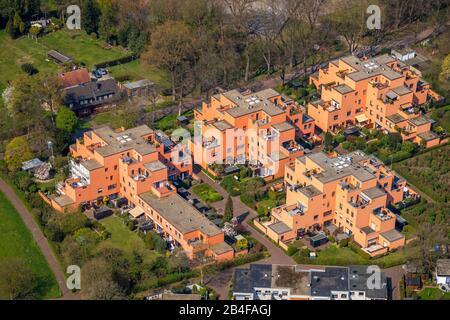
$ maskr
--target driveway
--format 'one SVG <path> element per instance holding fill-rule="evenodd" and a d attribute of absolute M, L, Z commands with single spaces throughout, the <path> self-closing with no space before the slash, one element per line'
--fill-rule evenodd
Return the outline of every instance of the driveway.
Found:
<path fill-rule="evenodd" d="M 28 210 L 17 196 L 11 187 L 4 181 L 0 178 L 0 189 L 10 201 L 21 217 L 24 223 L 31 233 L 44 256 L 58 283 L 62 295 L 62 299 L 71 300 L 80 299 L 79 295 L 73 293 L 66 287 L 66 279 L 61 269 L 59 264 L 52 251 L 46 238 Z"/>

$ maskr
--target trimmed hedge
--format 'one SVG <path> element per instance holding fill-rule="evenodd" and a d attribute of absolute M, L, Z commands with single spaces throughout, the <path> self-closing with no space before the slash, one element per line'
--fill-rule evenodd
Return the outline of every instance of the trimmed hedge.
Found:
<path fill-rule="evenodd" d="M 94 66 L 96 69 L 110 67 L 123 64 L 134 61 L 134 60 L 138 59 L 138 55 L 136 55 L 132 54 L 134 55 L 129 55 L 118 59 L 112 60 L 107 61 L 96 64 Z"/>

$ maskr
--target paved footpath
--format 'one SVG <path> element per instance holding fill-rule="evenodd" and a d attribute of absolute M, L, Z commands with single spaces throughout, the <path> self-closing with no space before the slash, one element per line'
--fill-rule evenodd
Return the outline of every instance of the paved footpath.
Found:
<path fill-rule="evenodd" d="M 58 262 L 53 253 L 46 238 L 28 210 L 17 196 L 12 188 L 4 181 L 0 178 L 0 191 L 3 192 L 18 212 L 27 228 L 29 229 L 44 256 L 58 283 L 62 295 L 62 299 L 72 300 L 79 299 L 78 295 L 71 292 L 66 286 L 66 280 Z"/>

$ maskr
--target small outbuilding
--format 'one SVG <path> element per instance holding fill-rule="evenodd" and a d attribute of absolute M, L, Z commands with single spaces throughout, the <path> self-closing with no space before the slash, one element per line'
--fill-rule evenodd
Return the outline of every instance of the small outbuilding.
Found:
<path fill-rule="evenodd" d="M 55 50 L 51 50 L 49 51 L 48 52 L 48 58 L 52 60 L 58 64 L 67 64 L 72 62 L 73 61 L 72 58 L 69 57 Z"/>
<path fill-rule="evenodd" d="M 328 242 L 328 240 L 327 236 L 323 233 L 320 233 L 310 238 L 310 243 L 312 247 L 317 247 L 324 244 Z"/>
<path fill-rule="evenodd" d="M 113 213 L 112 209 L 106 206 L 102 206 L 94 211 L 94 218 L 98 220 L 99 220 L 103 219 L 112 215 Z"/>
<path fill-rule="evenodd" d="M 189 123 L 189 119 L 185 116 L 181 115 L 177 117 L 178 126 L 179 125 L 188 125 Z"/>
<path fill-rule="evenodd" d="M 31 171 L 39 167 L 45 163 L 40 160 L 41 159 L 35 158 L 28 161 L 23 162 L 22 165 L 22 170 L 25 171 Z"/>

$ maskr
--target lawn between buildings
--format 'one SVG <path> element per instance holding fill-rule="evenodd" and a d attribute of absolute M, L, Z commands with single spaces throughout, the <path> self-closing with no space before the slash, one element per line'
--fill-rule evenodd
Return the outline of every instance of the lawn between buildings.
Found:
<path fill-rule="evenodd" d="M 201 183 L 196 185 L 192 187 L 192 190 L 199 198 L 207 203 L 211 203 L 223 200 L 223 197 L 215 190 L 212 187 L 205 183 Z"/>
<path fill-rule="evenodd" d="M 44 257 L 38 246 L 16 210 L 4 194 L 0 192 L 0 247 L 0 259 L 15 258 L 22 260 L 28 265 L 35 274 L 38 280 L 38 288 L 36 292 L 37 298 L 42 299 L 49 299 L 61 297 L 61 293 L 55 278 Z M 8 297 L 0 297 L 0 299 L 7 299 Z"/>

